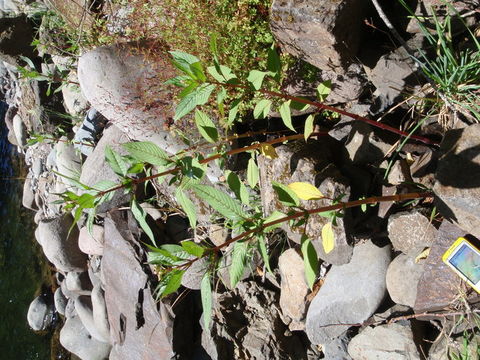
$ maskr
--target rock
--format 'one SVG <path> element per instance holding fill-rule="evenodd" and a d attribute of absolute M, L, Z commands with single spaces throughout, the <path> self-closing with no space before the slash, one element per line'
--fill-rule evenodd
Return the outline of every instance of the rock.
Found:
<path fill-rule="evenodd" d="M 417 297 L 415 302 L 414 311 L 417 313 L 422 313 L 428 311 L 434 311 L 445 308 L 451 304 L 457 297 L 462 288 L 462 280 L 442 261 L 442 257 L 445 252 L 458 237 L 466 235 L 464 231 L 444 219 L 438 231 L 437 237 L 431 248 L 429 255 L 424 266 L 424 270 L 417 287 Z"/>
<path fill-rule="evenodd" d="M 322 350 L 325 359 L 346 360 L 353 360 L 348 353 L 348 344 L 351 338 L 345 334 L 324 345 Z"/>
<path fill-rule="evenodd" d="M 345 115 L 341 115 L 340 119 L 335 125 L 328 133 L 331 137 L 341 142 L 346 143 L 349 137 L 352 130 L 353 125 L 357 120 L 351 118 Z M 350 112 L 357 115 L 365 117 L 369 115 L 368 110 L 371 105 L 364 104 L 354 103 L 351 107 L 346 109 Z"/>
<path fill-rule="evenodd" d="M 27 317 L 28 323 L 31 328 L 36 331 L 40 331 L 46 329 L 52 324 L 53 320 L 54 311 L 53 306 L 49 301 L 46 296 L 39 295 L 31 303 L 28 310 Z"/>
<path fill-rule="evenodd" d="M 59 141 L 55 146 L 57 170 L 60 175 L 63 183 L 74 187 L 77 185 L 76 182 L 68 178 L 79 179 L 82 168 L 82 161 L 81 156 L 78 155 L 73 145 L 69 143 L 67 137 L 61 137 Z"/>
<path fill-rule="evenodd" d="M 79 357 L 82 360 L 108 360 L 111 347 L 109 344 L 95 340 L 84 327 L 79 317 L 75 316 L 67 319 L 63 327 L 60 332 L 60 343 L 65 349 Z"/>
<path fill-rule="evenodd" d="M 99 284 L 93 288 L 91 296 L 92 309 L 94 322 L 95 327 L 102 338 L 107 339 L 109 342 L 110 336 L 108 318 L 103 289 Z"/>
<path fill-rule="evenodd" d="M 388 183 L 392 185 L 399 185 L 405 182 L 414 182 L 410 174 L 408 163 L 404 159 L 400 159 L 396 161 L 392 165 L 388 174 Z"/>
<path fill-rule="evenodd" d="M 480 237 L 480 203 L 478 200 L 480 197 L 480 154 L 478 150 L 478 139 L 480 136 L 480 124 L 475 124 L 464 128 L 447 131 L 441 144 L 440 151 L 441 152 L 435 177 L 436 181 L 433 190 L 438 198 L 436 204 L 437 208 L 443 216 L 452 221 L 457 223 L 466 233 L 470 233 L 477 237 Z"/>
<path fill-rule="evenodd" d="M 74 147 L 80 151 L 83 154 L 87 156 L 93 152 L 94 146 L 92 146 L 98 142 L 98 138 L 105 126 L 107 121 L 95 108 L 91 108 L 87 113 L 79 129 L 75 132 L 74 143 Z"/>
<path fill-rule="evenodd" d="M 79 295 L 90 295 L 92 289 L 92 285 L 88 276 L 88 272 L 84 271 L 85 272 L 71 272 L 67 273 L 65 280 L 65 285 L 69 292 L 73 292 Z"/>
<path fill-rule="evenodd" d="M 279 201 L 276 194 L 271 185 L 273 180 L 283 184 L 301 181 L 313 184 L 327 197 L 335 198 L 342 194 L 348 199 L 350 192 L 347 178 L 343 177 L 330 160 L 330 151 L 326 140 L 321 142 L 311 142 L 305 147 L 295 151 L 284 145 L 275 148 L 279 157 L 268 161 L 259 156 L 260 182 L 260 191 L 265 213 L 268 215 L 277 210 L 285 213 L 289 210 Z M 313 242 L 320 259 L 332 264 L 345 264 L 351 259 L 352 248 L 347 234 L 351 223 L 350 211 L 346 211 L 345 216 L 337 219 L 337 224 L 334 228 L 336 244 L 334 250 L 326 255 L 321 244 L 321 228 L 331 220 L 315 214 L 310 217 L 306 229 L 306 233 Z M 282 228 L 286 231 L 289 238 L 298 243 L 304 231 L 304 227 L 294 229 L 283 223 Z M 320 200 L 314 202 L 301 200 L 301 205 L 307 209 L 311 209 L 331 204 L 328 201 Z"/>
<path fill-rule="evenodd" d="M 388 228 L 389 237 L 395 249 L 406 254 L 413 253 L 418 254 L 423 248 L 428 247 L 433 243 L 437 233 L 437 231 L 434 226 L 430 223 L 429 219 L 416 210 L 412 212 L 403 212 L 395 214 L 389 217 Z"/>
<path fill-rule="evenodd" d="M 65 315 L 65 311 L 68 301 L 68 300 L 63 293 L 61 288 L 60 287 L 55 291 L 54 296 L 54 300 L 55 308 L 58 313 L 62 315 Z"/>
<path fill-rule="evenodd" d="M 104 231 L 103 227 L 99 225 L 94 224 L 92 230 L 92 234 L 89 233 L 87 227 L 81 227 L 78 242 L 80 250 L 86 254 L 91 255 L 99 255 L 99 256 L 103 255 Z"/>
<path fill-rule="evenodd" d="M 367 360 L 371 359 L 394 360 L 402 360 L 407 359 L 416 360 L 421 358 L 413 338 L 413 334 L 408 321 L 406 325 L 395 323 L 373 327 L 367 327 L 359 334 L 352 339 L 348 347 L 348 351 L 353 360 Z"/>
<path fill-rule="evenodd" d="M 228 239 L 229 235 L 229 230 L 224 227 L 220 225 L 216 224 L 211 224 L 211 225 L 208 229 L 208 236 L 209 238 L 215 246 L 219 246 L 224 243 Z"/>
<path fill-rule="evenodd" d="M 13 128 L 17 144 L 21 147 L 25 147 L 27 142 L 27 133 L 25 125 L 22 120 L 20 116 L 18 114 L 14 116 L 13 121 Z"/>
<path fill-rule="evenodd" d="M 68 318 L 72 318 L 77 316 L 77 314 L 75 308 L 75 301 L 76 297 L 74 298 L 69 298 L 65 309 L 65 317 Z"/>
<path fill-rule="evenodd" d="M 82 94 L 79 86 L 73 82 L 78 81 L 75 71 L 71 71 L 67 77 L 67 81 L 71 81 L 66 86 L 62 87 L 62 93 L 65 105 L 65 108 L 69 114 L 75 116 L 82 115 L 88 108 L 88 102 Z"/>
<path fill-rule="evenodd" d="M 152 295 L 152 290 L 149 285 L 149 275 L 144 272 L 145 254 L 133 236 L 120 212 L 110 212 L 105 221 L 105 243 L 101 269 L 104 282 L 105 298 L 111 337 L 111 341 L 114 345 L 109 360 L 138 359 L 169 359 L 173 356 L 172 341 L 172 333 L 173 319 L 168 317 L 169 311 L 166 305 L 162 302 L 158 303 L 161 315 L 157 309 L 157 304 Z"/>
<path fill-rule="evenodd" d="M 310 349 L 302 340 L 302 335 L 295 332 L 291 334 L 281 320 L 278 304 L 278 294 L 267 287 L 252 281 L 239 282 L 235 289 L 216 296 L 216 302 L 212 316 L 211 327 L 209 331 L 203 330 L 202 335 L 202 345 L 211 358 L 220 360 L 241 359 L 255 359 L 259 360 L 282 359 L 307 359 L 307 353 Z M 201 319 L 201 326 L 205 325 Z"/>
<path fill-rule="evenodd" d="M 109 343 L 109 332 L 106 333 L 98 331 L 94 318 L 92 307 L 92 302 L 90 296 L 82 295 L 75 299 L 75 309 L 81 321 L 85 328 L 93 338 L 101 342 Z"/>
<path fill-rule="evenodd" d="M 182 278 L 182 286 L 183 286 L 189 289 L 196 290 L 200 290 L 201 286 L 202 279 L 208 268 L 209 264 L 208 260 L 204 258 L 194 262 L 185 272 Z"/>
<path fill-rule="evenodd" d="M 417 286 L 423 271 L 424 260 L 420 260 L 419 263 L 415 263 L 415 255 L 408 255 L 400 254 L 391 262 L 387 270 L 386 281 L 388 291 L 390 296 L 395 303 L 408 306 L 413 308 L 414 307 L 417 294 Z"/>
<path fill-rule="evenodd" d="M 276 39 L 287 52 L 308 62 L 321 69 L 330 69 L 334 71 L 340 71 L 348 65 L 356 54 L 360 44 L 362 17 L 365 7 L 363 2 L 356 0 L 348 0 L 320 2 L 313 0 L 302 1 L 294 0 L 274 0 L 271 8 L 270 23 L 272 31 Z"/>
<path fill-rule="evenodd" d="M 370 125 L 360 121 L 355 121 L 352 125 L 352 129 L 349 137 L 349 141 L 346 143 L 345 147 L 348 153 L 349 160 L 358 165 L 362 165 L 370 163 L 380 162 L 391 148 L 391 144 L 382 138 L 374 131 Z M 382 134 L 383 136 L 388 134 Z"/>
<path fill-rule="evenodd" d="M 35 203 L 35 194 L 32 189 L 32 179 L 29 175 L 25 179 L 23 190 L 22 201 L 22 206 L 26 208 L 34 211 L 38 209 Z"/>
<path fill-rule="evenodd" d="M 363 322 L 374 313 L 383 300 L 386 290 L 385 277 L 390 258 L 390 245 L 380 248 L 370 242 L 355 245 L 352 258 L 349 264 L 338 266 L 332 266 L 331 270 L 327 273 L 325 281 L 309 307 L 306 319 L 306 333 L 311 342 L 315 344 L 327 343 L 339 336 L 347 330 L 349 326 L 324 326 L 333 324 L 346 323 L 356 323 Z"/>
<path fill-rule="evenodd" d="M 53 263 L 56 268 L 63 272 L 76 271 L 80 272 L 86 269 L 86 264 L 87 256 L 80 251 L 76 240 L 78 236 L 78 231 L 76 227 L 72 228 L 68 237 L 68 232 L 72 224 L 73 220 L 70 214 L 62 217 L 48 220 L 40 220 L 38 227 L 38 240 L 42 247 L 45 254 L 49 261 Z"/>
<path fill-rule="evenodd" d="M 119 178 L 113 171 L 105 159 L 105 149 L 107 145 L 123 155 L 126 155 L 126 151 L 120 145 L 129 141 L 128 137 L 115 126 L 111 126 L 106 128 L 102 137 L 92 153 L 87 158 L 83 165 L 80 177 L 80 182 L 89 186 L 93 186 L 103 180 L 119 182 Z M 97 212 L 101 213 L 118 206 L 129 201 L 131 194 L 124 194 L 122 190 L 117 190 L 110 201 L 105 202 L 98 206 Z"/>
<path fill-rule="evenodd" d="M 92 106 L 132 139 L 152 141 L 169 153 L 175 153 L 185 146 L 177 139 L 171 137 L 169 132 L 164 130 L 164 124 L 174 113 L 174 103 L 173 92 L 169 86 L 163 85 L 164 81 L 177 75 L 170 61 L 170 56 L 160 49 L 156 49 L 154 59 L 149 59 L 144 53 L 155 51 L 134 43 L 98 47 L 82 55 L 79 60 L 78 69 L 79 82 L 83 93 Z"/>
<path fill-rule="evenodd" d="M 280 272 L 281 280 L 280 305 L 283 315 L 291 319 L 292 323 L 288 324 L 291 331 L 300 330 L 304 330 L 304 321 L 307 303 L 306 297 L 309 292 L 308 286 L 306 282 L 304 268 L 304 262 L 302 258 L 295 249 L 288 249 L 282 253 L 279 259 L 278 267 Z"/>

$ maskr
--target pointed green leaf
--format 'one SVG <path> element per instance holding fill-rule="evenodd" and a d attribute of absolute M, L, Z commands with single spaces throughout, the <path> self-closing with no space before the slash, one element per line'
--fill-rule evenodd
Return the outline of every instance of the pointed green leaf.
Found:
<path fill-rule="evenodd" d="M 210 186 L 204 185 L 193 185 L 192 188 L 196 195 L 208 203 L 211 207 L 217 211 L 226 218 L 234 221 L 238 221 L 244 219 L 248 217 L 243 211 L 241 207 L 240 203 L 231 197 L 224 193 Z"/>
<path fill-rule="evenodd" d="M 260 253 L 267 269 L 271 274 L 272 272 L 269 262 L 269 258 L 265 240 L 265 238 L 263 235 L 259 235 L 258 238 L 257 242 L 259 250 Z"/>
<path fill-rule="evenodd" d="M 277 194 L 279 201 L 283 204 L 287 206 L 299 206 L 300 202 L 299 199 L 295 193 L 285 185 L 279 183 L 274 181 L 272 181 L 272 186 L 273 188 Z"/>
<path fill-rule="evenodd" d="M 134 198 L 131 203 L 131 210 L 135 218 L 144 232 L 150 239 L 155 246 L 156 246 L 156 242 L 152 231 L 150 227 L 146 221 L 146 213 L 143 208 L 142 209 Z"/>
<path fill-rule="evenodd" d="M 181 246 L 190 254 L 198 258 L 202 257 L 204 253 L 205 249 L 199 245 L 192 241 L 183 241 L 182 243 L 181 241 Z"/>
<path fill-rule="evenodd" d="M 194 230 L 195 228 L 197 219 L 195 206 L 191 200 L 189 199 L 181 188 L 177 188 L 176 193 L 175 191 L 176 197 L 176 199 L 182 208 L 185 212 L 189 220 L 190 225 Z"/>
<path fill-rule="evenodd" d="M 203 68 L 200 62 L 195 62 L 197 63 L 190 64 L 190 69 L 195 79 L 199 80 L 200 82 L 204 82 L 206 81 L 206 77 L 203 71 Z"/>
<path fill-rule="evenodd" d="M 256 70 L 252 70 L 249 74 L 247 80 L 248 81 L 250 82 L 255 89 L 255 90 L 259 90 L 261 88 L 264 78 L 267 74 L 268 73 Z"/>
<path fill-rule="evenodd" d="M 301 250 L 303 257 L 304 261 L 305 277 L 308 285 L 310 289 L 312 289 L 316 279 L 318 270 L 318 259 L 317 254 L 314 247 L 309 238 L 305 235 L 303 235 L 301 241 Z"/>
<path fill-rule="evenodd" d="M 325 101 L 331 91 L 332 84 L 330 80 L 329 80 L 322 82 L 317 88 L 317 93 L 318 97 L 321 102 Z"/>
<path fill-rule="evenodd" d="M 272 102 L 270 100 L 266 99 L 261 99 L 256 105 L 253 112 L 255 120 L 256 119 L 262 119 L 268 116 L 271 106 Z"/>
<path fill-rule="evenodd" d="M 291 100 L 288 100 L 281 105 L 279 109 L 279 112 L 283 121 L 286 127 L 295 132 L 296 132 L 292 124 L 291 113 L 290 106 Z"/>
<path fill-rule="evenodd" d="M 130 154 L 134 158 L 138 161 L 148 163 L 157 166 L 164 166 L 168 165 L 170 161 L 167 153 L 160 148 L 154 143 L 147 141 L 142 142 L 131 142 L 123 144 L 123 146 Z"/>
<path fill-rule="evenodd" d="M 121 155 L 115 151 L 108 145 L 105 148 L 105 158 L 107 162 L 115 173 L 118 175 L 123 177 L 126 176 L 127 172 L 129 168 L 129 164 L 123 159 L 122 155 Z"/>
<path fill-rule="evenodd" d="M 161 294 L 162 296 L 166 296 L 172 293 L 176 292 L 181 285 L 182 279 L 184 272 L 183 270 L 173 270 L 168 273 L 166 281 L 166 285 Z"/>
<path fill-rule="evenodd" d="M 198 105 L 203 105 L 208 102 L 210 96 L 216 86 L 212 84 L 202 84 L 193 91 L 181 99 L 175 110 L 174 121 L 179 119 L 186 115 L 194 109 Z"/>
<path fill-rule="evenodd" d="M 229 187 L 234 193 L 239 200 L 244 204 L 248 206 L 249 204 L 249 196 L 248 191 L 246 187 L 235 173 L 230 171 L 226 171 L 226 177 L 227 183 Z"/>
<path fill-rule="evenodd" d="M 203 312 L 203 316 L 205 331 L 209 331 L 209 325 L 211 320 L 212 314 L 212 292 L 210 280 L 210 273 L 206 272 L 202 279 L 200 291 L 201 291 L 201 299 Z"/>
<path fill-rule="evenodd" d="M 281 69 L 281 61 L 274 44 L 273 43 L 271 47 L 268 51 L 267 66 L 267 68 L 270 72 L 275 73 L 275 78 L 277 81 L 280 79 Z"/>
<path fill-rule="evenodd" d="M 314 115 L 309 115 L 305 121 L 304 136 L 306 142 L 310 136 L 313 132 Z"/>
<path fill-rule="evenodd" d="M 247 260 L 247 256 L 248 244 L 244 242 L 235 242 L 232 255 L 232 262 L 230 266 L 230 273 L 229 271 L 230 279 L 230 284 L 233 289 L 242 277 L 244 273 Z"/>
<path fill-rule="evenodd" d="M 255 160 L 252 156 L 249 160 L 247 168 L 247 180 L 250 186 L 250 187 L 255 188 L 258 182 L 259 178 L 259 170 Z"/>
<path fill-rule="evenodd" d="M 195 122 L 198 129 L 200 133 L 207 141 L 211 143 L 215 143 L 218 139 L 218 132 L 212 120 L 208 116 L 208 115 L 201 111 L 196 110 L 195 115 Z"/>

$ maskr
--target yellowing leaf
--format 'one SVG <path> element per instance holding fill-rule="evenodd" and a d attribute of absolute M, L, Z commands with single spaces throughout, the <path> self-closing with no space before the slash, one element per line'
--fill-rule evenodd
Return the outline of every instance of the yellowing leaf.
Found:
<path fill-rule="evenodd" d="M 306 142 L 310 136 L 313 132 L 314 115 L 309 115 L 306 121 L 305 120 L 304 136 Z"/>
<path fill-rule="evenodd" d="M 262 155 L 269 159 L 274 159 L 278 157 L 278 156 L 275 149 L 272 145 L 266 143 L 262 143 L 260 146 L 260 151 Z"/>
<path fill-rule="evenodd" d="M 334 248 L 335 246 L 335 236 L 332 227 L 332 223 L 328 222 L 330 223 L 325 224 L 322 229 L 322 242 L 323 248 L 326 254 L 330 253 Z"/>
<path fill-rule="evenodd" d="M 419 260 L 425 259 L 427 258 L 430 252 L 430 248 L 427 248 L 421 252 L 415 259 L 415 263 L 419 263 L 421 261 Z"/>
<path fill-rule="evenodd" d="M 305 200 L 309 200 L 320 199 L 324 197 L 324 195 L 314 186 L 308 183 L 302 182 L 295 182 L 288 185 L 288 186 L 300 199 Z"/>

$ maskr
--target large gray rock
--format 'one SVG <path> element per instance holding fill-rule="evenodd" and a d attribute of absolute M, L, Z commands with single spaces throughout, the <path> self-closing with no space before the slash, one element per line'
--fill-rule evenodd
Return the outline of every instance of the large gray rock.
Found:
<path fill-rule="evenodd" d="M 94 224 L 92 229 L 92 233 L 91 235 L 86 227 L 81 227 L 78 241 L 80 250 L 86 254 L 93 255 L 99 255 L 99 256 L 103 255 L 104 234 L 104 230 L 102 226 Z"/>
<path fill-rule="evenodd" d="M 306 297 L 309 292 L 308 284 L 306 283 L 304 267 L 304 262 L 302 258 L 295 249 L 287 249 L 279 258 L 278 266 L 281 277 L 280 305 L 283 315 L 291 320 L 289 326 L 290 330 L 304 330 L 304 321 L 307 303 Z"/>
<path fill-rule="evenodd" d="M 327 275 L 324 283 L 310 305 L 306 319 L 306 333 L 312 343 L 317 344 L 328 343 L 346 331 L 349 326 L 336 325 L 342 323 L 356 323 L 363 322 L 374 313 L 383 300 L 386 290 L 385 277 L 390 258 L 390 245 L 380 248 L 370 242 L 355 245 L 352 258 L 349 264 L 338 266 L 333 266 Z"/>
<path fill-rule="evenodd" d="M 327 141 L 317 142 L 312 142 L 299 150 L 283 145 L 276 148 L 277 158 L 269 160 L 259 157 L 260 180 L 261 197 L 265 213 L 269 215 L 276 210 L 286 213 L 290 210 L 280 202 L 272 186 L 272 180 L 287 185 L 293 182 L 305 182 L 315 185 L 325 196 L 333 199 L 343 194 L 348 199 L 350 192 L 347 178 L 343 177 L 330 160 L 331 156 Z M 352 250 L 347 233 L 351 219 L 348 209 L 343 218 L 337 218 L 337 226 L 333 227 L 336 242 L 334 250 L 326 254 L 321 243 L 321 231 L 323 226 L 332 220 L 315 214 L 310 216 L 306 228 L 306 234 L 312 240 L 320 259 L 332 264 L 345 264 L 351 259 Z M 289 238 L 299 243 L 306 226 L 294 228 L 283 223 L 282 228 L 286 231 Z M 307 201 L 301 200 L 301 205 L 307 209 L 313 209 L 318 207 L 330 205 L 330 201 L 323 200 Z"/>
<path fill-rule="evenodd" d="M 78 69 L 78 75 L 81 89 L 85 97 L 92 105 L 96 109 L 132 139 L 152 141 L 169 153 L 174 153 L 184 147 L 180 141 L 171 137 L 169 133 L 163 129 L 168 118 L 173 117 L 175 103 L 171 89 L 163 84 L 166 80 L 175 76 L 176 72 L 169 59 L 169 55 L 159 49 L 154 59 L 150 59 L 144 55 L 149 49 L 141 49 L 142 44 L 124 44 L 99 47 L 82 55 L 79 60 Z"/>
<path fill-rule="evenodd" d="M 302 1 L 298 0 L 277 0 L 272 3 L 270 21 L 272 31 L 276 39 L 285 49 L 289 53 L 304 60 L 321 69 L 341 70 L 346 67 L 355 55 L 360 44 L 362 17 L 365 7 L 364 2 L 356 0 L 324 1 L 320 2 L 313 0 Z"/>
<path fill-rule="evenodd" d="M 101 337 L 109 341 L 110 335 L 107 310 L 104 296 L 104 292 L 100 284 L 93 288 L 91 296 L 92 309 L 95 328 Z"/>
<path fill-rule="evenodd" d="M 418 252 L 424 248 L 430 246 L 434 241 L 438 231 L 435 228 L 430 222 L 428 218 L 417 211 L 411 212 L 400 212 L 389 217 L 388 226 L 389 237 L 395 249 L 401 251 L 406 254 Z"/>
<path fill-rule="evenodd" d="M 101 342 L 109 343 L 109 331 L 98 331 L 94 317 L 92 306 L 92 301 L 90 296 L 81 295 L 75 301 L 75 308 L 76 312 L 82 323 L 87 330 L 93 338 Z"/>
<path fill-rule="evenodd" d="M 436 181 L 434 187 L 434 193 L 438 196 L 437 207 L 443 216 L 452 221 L 457 223 L 466 233 L 470 233 L 477 237 L 480 237 L 480 195 L 480 154 L 478 140 L 480 137 L 480 124 L 476 124 L 460 129 L 451 130 L 446 133 L 441 144 L 440 150 L 441 154 L 435 176 Z"/>
<path fill-rule="evenodd" d="M 408 306 L 413 308 L 414 307 L 417 294 L 417 286 L 423 271 L 424 260 L 420 260 L 417 264 L 413 255 L 408 255 L 400 254 L 389 265 L 386 276 L 386 282 L 388 291 L 390 296 L 395 303 Z"/>
<path fill-rule="evenodd" d="M 110 344 L 100 342 L 93 338 L 83 325 L 82 322 L 78 316 L 67 318 L 67 319 L 63 327 L 60 332 L 60 343 L 65 349 L 79 357 L 82 360 L 108 360 L 111 347 Z"/>
<path fill-rule="evenodd" d="M 114 345 L 109 360 L 139 359 L 150 360 L 169 359 L 173 356 L 172 341 L 172 335 L 173 319 L 169 317 L 169 308 L 161 302 L 157 305 L 152 296 L 152 290 L 149 285 L 149 274 L 144 272 L 149 270 L 148 266 L 144 269 L 145 255 L 129 229 L 120 212 L 110 212 L 105 221 L 105 246 L 101 269 L 104 282 L 105 298 L 109 324 L 111 341 Z"/>
<path fill-rule="evenodd" d="M 73 292 L 79 295 L 89 295 L 92 289 L 92 285 L 89 278 L 88 272 L 84 271 L 85 272 L 74 272 L 72 271 L 67 274 L 64 281 L 65 285 L 69 292 Z"/>
<path fill-rule="evenodd" d="M 58 313 L 62 315 L 65 315 L 65 311 L 68 301 L 68 300 L 63 293 L 61 288 L 60 287 L 55 291 L 54 296 L 54 300 L 55 308 Z"/>
<path fill-rule="evenodd" d="M 359 334 L 352 339 L 348 347 L 348 351 L 353 360 L 368 360 L 372 359 L 393 360 L 420 360 L 421 358 L 413 338 L 413 334 L 408 321 L 406 325 L 395 323 L 373 327 L 367 327 Z"/>
<path fill-rule="evenodd" d="M 52 324 L 54 312 L 53 304 L 49 303 L 46 297 L 40 295 L 33 300 L 30 305 L 28 311 L 27 316 L 27 320 L 31 328 L 36 331 L 44 330 L 48 328 Z"/>
<path fill-rule="evenodd" d="M 60 176 L 63 183 L 69 186 L 75 186 L 77 183 L 69 178 L 79 179 L 82 167 L 82 160 L 80 155 L 76 151 L 73 144 L 69 143 L 67 137 L 62 137 L 59 142 L 55 146 L 56 160 L 57 170 Z"/>
<path fill-rule="evenodd" d="M 109 126 L 104 132 L 102 137 L 92 153 L 87 158 L 82 168 L 80 178 L 80 182 L 89 186 L 95 187 L 95 185 L 104 180 L 112 181 L 119 183 L 119 179 L 105 159 L 105 149 L 107 145 L 124 156 L 126 152 L 121 145 L 129 141 L 127 136 L 115 126 Z M 130 194 L 124 194 L 122 190 L 117 190 L 110 201 L 102 203 L 97 209 L 98 212 L 104 212 L 111 208 L 116 207 L 126 202 L 128 202 L 131 196 Z"/>
<path fill-rule="evenodd" d="M 32 210 L 38 210 L 38 208 L 35 203 L 35 194 L 32 189 L 32 180 L 31 176 L 27 176 L 24 183 L 22 199 L 22 205 L 26 208 Z"/>
<path fill-rule="evenodd" d="M 80 88 L 75 82 L 79 82 L 78 81 L 75 71 L 71 71 L 68 75 L 67 79 L 70 83 L 63 87 L 62 88 L 62 93 L 66 109 L 68 113 L 74 116 L 82 115 L 88 108 L 88 102 L 82 94 Z"/>
<path fill-rule="evenodd" d="M 21 118 L 18 114 L 14 116 L 13 121 L 13 129 L 15 136 L 16 141 L 18 145 L 18 146 L 23 147 L 26 145 L 27 137 L 27 132 L 26 127 Z"/>
<path fill-rule="evenodd" d="M 69 235 L 68 232 L 72 224 L 73 220 L 69 214 L 62 217 L 48 220 L 40 220 L 38 227 L 38 235 L 37 239 L 42 246 L 44 252 L 49 261 L 52 262 L 57 269 L 63 272 L 68 272 L 73 271 L 82 272 L 87 266 L 87 255 L 81 252 L 78 246 L 78 229 L 74 226 L 71 230 Z"/>

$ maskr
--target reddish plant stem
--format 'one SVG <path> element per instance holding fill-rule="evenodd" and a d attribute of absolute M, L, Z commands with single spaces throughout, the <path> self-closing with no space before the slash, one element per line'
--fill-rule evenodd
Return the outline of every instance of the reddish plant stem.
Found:
<path fill-rule="evenodd" d="M 438 145 L 438 142 L 432 140 L 425 137 L 415 135 L 411 135 L 406 132 L 400 130 L 390 126 L 358 115 L 332 106 L 302 98 L 284 94 L 264 89 L 256 90 L 263 94 L 294 101 L 299 103 L 306 104 L 317 107 L 317 108 L 330 111 L 347 116 L 356 120 L 361 121 L 390 132 L 395 133 L 403 137 L 409 137 L 412 139 L 431 145 Z M 221 83 L 213 81 L 210 83 L 222 86 L 226 86 L 235 88 L 250 89 L 248 85 Z"/>

